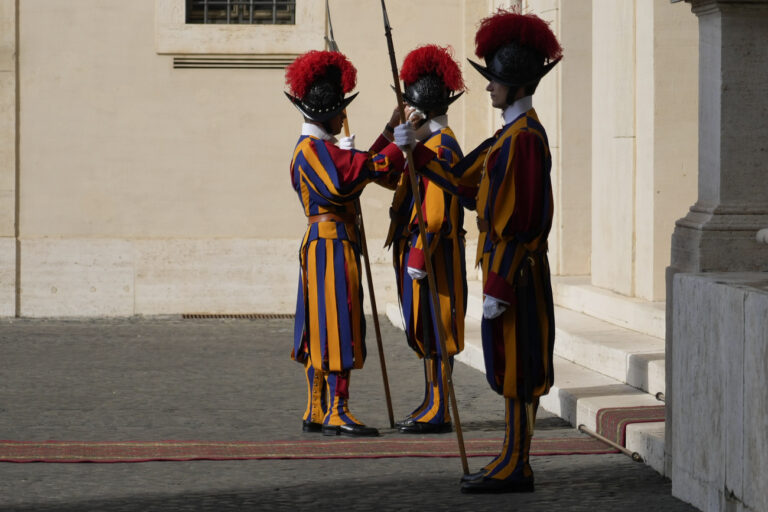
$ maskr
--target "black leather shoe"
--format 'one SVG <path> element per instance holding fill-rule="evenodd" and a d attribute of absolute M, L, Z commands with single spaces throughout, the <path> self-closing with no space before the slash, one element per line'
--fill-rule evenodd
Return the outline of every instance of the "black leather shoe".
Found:
<path fill-rule="evenodd" d="M 410 416 L 395 422 L 395 427 L 397 428 L 414 423 L 414 419 Z"/>
<path fill-rule="evenodd" d="M 312 433 L 317 432 L 322 432 L 322 424 L 314 422 L 308 420 L 304 420 L 302 426 L 302 432 L 308 432 Z"/>
<path fill-rule="evenodd" d="M 417 434 L 437 434 L 451 432 L 452 428 L 451 423 L 447 422 L 439 424 L 435 424 L 423 422 L 413 421 L 409 423 L 401 425 L 398 429 L 400 433 Z"/>
<path fill-rule="evenodd" d="M 486 477 L 464 481 L 461 486 L 461 493 L 525 493 L 534 491 L 534 482 L 533 478 L 526 479 L 506 480 L 502 480 Z"/>
<path fill-rule="evenodd" d="M 322 425 L 322 434 L 328 436 L 339 435 L 344 435 L 358 437 L 374 437 L 380 435 L 377 429 L 373 427 L 368 427 L 364 425 L 351 424 L 347 425 L 342 425 L 338 426 L 328 425 Z"/>
<path fill-rule="evenodd" d="M 474 473 L 471 473 L 462 475 L 461 480 L 462 484 L 464 482 L 476 480 L 480 479 L 484 477 L 486 473 L 485 470 L 481 470 Z"/>

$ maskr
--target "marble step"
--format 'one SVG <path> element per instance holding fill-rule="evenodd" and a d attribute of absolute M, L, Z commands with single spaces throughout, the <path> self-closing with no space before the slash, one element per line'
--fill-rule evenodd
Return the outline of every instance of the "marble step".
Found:
<path fill-rule="evenodd" d="M 665 391 L 664 340 L 659 338 L 621 327 L 563 307 L 555 307 L 556 329 L 555 354 L 565 359 L 653 395 Z"/>
<path fill-rule="evenodd" d="M 652 302 L 626 296 L 601 288 L 591 285 L 590 276 L 552 276 L 553 299 L 556 305 L 585 314 L 610 323 L 654 337 L 663 339 L 665 335 L 665 301 Z"/>
<path fill-rule="evenodd" d="M 541 399 L 541 407 L 561 417 L 576 427 L 583 425 L 592 430 L 596 430 L 596 415 L 599 410 L 605 408 L 648 406 L 657 406 L 662 404 L 656 398 L 633 387 L 622 383 L 556 356 L 554 363 L 555 367 L 555 382 L 549 393 Z M 662 475 L 664 471 L 664 422 L 651 422 L 649 423 L 635 423 L 627 426 L 626 448 L 641 455 L 646 463 Z"/>

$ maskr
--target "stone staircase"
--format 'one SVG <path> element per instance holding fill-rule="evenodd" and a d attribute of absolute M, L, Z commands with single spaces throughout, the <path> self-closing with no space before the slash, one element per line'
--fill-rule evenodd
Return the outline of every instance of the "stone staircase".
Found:
<path fill-rule="evenodd" d="M 653 303 L 622 296 L 590 285 L 589 277 L 563 277 L 553 276 L 553 293 L 556 306 L 555 383 L 549 394 L 541 399 L 541 406 L 568 421 L 575 427 L 582 424 L 591 429 L 596 430 L 596 413 L 601 408 L 653 405 L 661 405 L 655 395 L 664 392 L 664 349 L 665 307 L 663 302 Z M 630 424 L 627 428 L 626 448 L 641 455 L 647 464 L 664 475 L 664 422 Z M 482 290 L 480 281 L 470 281 L 465 334 L 465 349 L 456 359 L 482 371 L 484 367 L 480 334 L 480 321 L 482 317 Z M 402 327 L 401 316 L 397 302 L 387 302 L 386 315 L 395 326 Z"/>

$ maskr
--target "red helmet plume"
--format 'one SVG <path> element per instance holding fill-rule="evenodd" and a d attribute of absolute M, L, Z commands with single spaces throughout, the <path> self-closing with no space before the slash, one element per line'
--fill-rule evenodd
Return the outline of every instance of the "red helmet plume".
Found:
<path fill-rule="evenodd" d="M 299 98 L 303 98 L 315 80 L 326 75 L 330 68 L 336 68 L 340 74 L 341 87 L 344 94 L 348 93 L 356 86 L 356 69 L 348 59 L 340 52 L 322 51 L 312 50 L 296 58 L 292 64 L 286 69 L 285 80 L 292 93 Z"/>
<path fill-rule="evenodd" d="M 549 61 L 555 60 L 562 56 L 562 48 L 546 22 L 534 14 L 522 14 L 512 11 L 500 9 L 495 14 L 482 20 L 475 38 L 477 57 L 484 58 L 494 52 L 501 46 L 511 42 L 515 42 L 520 45 L 534 50 Z"/>
<path fill-rule="evenodd" d="M 423 75 L 432 73 L 439 77 L 450 91 L 459 91 L 465 88 L 460 68 L 453 58 L 451 47 L 442 47 L 432 44 L 417 47 L 406 56 L 401 67 L 400 77 L 407 87 Z"/>

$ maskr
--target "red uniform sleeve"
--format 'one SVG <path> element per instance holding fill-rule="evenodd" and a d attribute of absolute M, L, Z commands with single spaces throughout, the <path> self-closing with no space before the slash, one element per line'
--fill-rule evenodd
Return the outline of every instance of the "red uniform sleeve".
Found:
<path fill-rule="evenodd" d="M 362 180 L 382 178 L 385 173 L 392 170 L 399 171 L 403 166 L 405 161 L 401 151 L 393 144 L 388 144 L 379 152 L 373 154 L 363 151 L 352 151 L 339 148 L 332 144 L 327 144 L 326 147 L 336 169 L 341 188 L 354 185 Z"/>
<path fill-rule="evenodd" d="M 341 149 L 333 144 L 327 144 L 326 146 L 329 154 L 336 168 L 339 181 L 341 187 L 357 182 L 361 177 L 361 173 L 367 172 L 367 164 L 369 157 L 368 153 Z"/>
<path fill-rule="evenodd" d="M 542 140 L 531 132 L 523 132 L 517 135 L 513 157 L 514 180 L 515 186 L 515 207 L 507 228 L 507 232 L 529 232 L 538 228 L 541 224 L 543 212 L 544 163 L 543 158 L 544 150 Z"/>
<path fill-rule="evenodd" d="M 372 146 L 370 147 L 369 152 L 377 153 L 382 151 L 381 150 L 392 142 L 387 139 L 387 138 L 380 134 L 378 138 L 374 142 Z"/>

